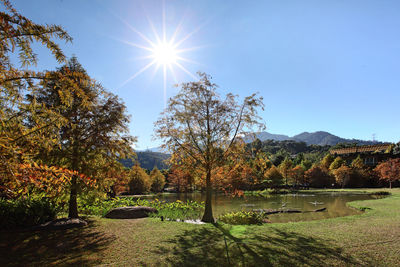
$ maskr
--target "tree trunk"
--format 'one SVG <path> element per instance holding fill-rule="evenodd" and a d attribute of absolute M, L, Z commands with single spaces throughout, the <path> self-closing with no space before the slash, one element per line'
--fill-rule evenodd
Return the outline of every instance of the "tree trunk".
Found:
<path fill-rule="evenodd" d="M 392 182 L 390 180 L 389 185 L 390 183 L 390 189 L 392 189 Z"/>
<path fill-rule="evenodd" d="M 71 181 L 70 195 L 69 204 L 69 213 L 68 217 L 71 218 L 78 218 L 77 196 L 78 191 L 77 176 L 78 175 L 73 175 Z M 76 143 L 73 148 L 72 161 L 72 170 L 77 171 L 78 169 L 78 146 Z"/>
<path fill-rule="evenodd" d="M 212 195 L 211 176 L 211 170 L 207 170 L 206 181 L 206 199 L 204 215 L 203 216 L 202 221 L 208 223 L 213 223 L 215 222 L 212 211 Z"/>
<path fill-rule="evenodd" d="M 70 198 L 69 201 L 69 213 L 68 217 L 71 218 L 76 218 L 80 217 L 78 216 L 77 197 L 77 178 L 74 174 L 71 180 Z"/>

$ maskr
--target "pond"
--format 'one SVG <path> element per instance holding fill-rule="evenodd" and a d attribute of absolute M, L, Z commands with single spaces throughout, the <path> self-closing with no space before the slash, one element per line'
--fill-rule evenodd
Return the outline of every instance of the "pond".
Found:
<path fill-rule="evenodd" d="M 302 213 L 284 213 L 268 215 L 270 222 L 290 222 L 314 220 L 352 215 L 362 213 L 361 211 L 347 206 L 346 203 L 352 201 L 374 199 L 371 195 L 359 193 L 341 192 L 325 192 L 321 193 L 308 193 L 265 195 L 267 196 L 255 195 L 240 197 L 233 197 L 222 194 L 213 194 L 213 213 L 216 218 L 220 215 L 228 212 L 245 210 L 250 211 L 254 209 L 294 209 L 302 211 Z M 178 200 L 184 201 L 191 200 L 198 202 L 205 201 L 205 193 L 183 193 L 179 194 L 175 193 L 167 193 L 154 196 L 142 196 L 141 199 L 152 199 L 156 198 L 162 201 L 171 202 Z M 315 209 L 327 208 L 321 212 L 313 212 Z"/>

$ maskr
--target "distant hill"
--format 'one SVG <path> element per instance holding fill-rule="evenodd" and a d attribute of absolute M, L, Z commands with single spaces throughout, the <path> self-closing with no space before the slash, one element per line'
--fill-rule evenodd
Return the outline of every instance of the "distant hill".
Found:
<path fill-rule="evenodd" d="M 292 137 L 284 135 L 276 134 L 271 134 L 267 132 L 262 132 L 256 133 L 256 137 L 262 141 L 268 140 L 281 141 L 288 140 L 292 140 L 300 142 L 304 142 L 308 145 L 322 145 L 320 146 L 329 145 L 335 145 L 339 143 L 357 143 L 360 145 L 367 145 L 376 144 L 381 142 L 374 141 L 370 141 L 354 139 L 347 139 L 336 136 L 328 132 L 323 131 L 311 132 L 313 133 L 305 132 L 301 133 Z M 249 142 L 252 137 L 246 137 L 245 140 Z"/>
<path fill-rule="evenodd" d="M 158 152 L 145 151 L 143 152 L 136 152 L 138 161 L 141 167 L 146 169 L 151 170 L 155 167 L 156 167 L 160 170 L 164 169 L 168 169 L 168 164 L 164 161 L 169 159 L 171 155 L 167 154 Z M 125 159 L 121 160 L 121 162 L 125 167 L 130 168 L 132 167 L 134 163 L 129 159 Z"/>
<path fill-rule="evenodd" d="M 255 133 L 255 137 L 263 141 L 272 140 L 281 142 L 283 143 L 275 144 L 268 144 L 271 153 L 276 153 L 279 149 L 283 148 L 292 153 L 305 152 L 313 148 L 307 148 L 306 145 L 333 146 L 342 143 L 356 143 L 359 145 L 368 145 L 381 143 L 381 142 L 342 138 L 325 131 L 318 131 L 316 132 L 304 132 L 292 137 L 280 134 L 273 134 L 266 132 L 261 132 Z M 170 155 L 163 152 L 159 146 L 142 151 L 138 151 L 136 152 L 140 166 L 143 168 L 151 170 L 155 167 L 159 169 L 167 169 L 168 165 L 164 161 L 170 158 Z M 131 160 L 122 160 L 121 162 L 127 167 L 132 167 L 133 163 Z M 245 142 L 249 143 L 254 140 L 254 136 L 248 136 L 244 137 Z M 295 142 L 304 142 L 303 144 Z M 290 142 L 283 142 L 284 141 L 292 141 Z"/>
<path fill-rule="evenodd" d="M 290 136 L 278 134 L 273 134 L 266 132 L 258 132 L 260 133 L 256 133 L 256 138 L 260 139 L 261 141 L 270 140 L 278 141 L 291 140 Z M 248 136 L 247 138 L 246 136 L 246 141 L 249 141 L 255 138 L 252 136 Z"/>
<path fill-rule="evenodd" d="M 153 148 L 148 148 L 144 150 L 139 150 L 136 152 L 154 152 L 165 153 L 165 151 L 160 147 L 151 147 Z"/>

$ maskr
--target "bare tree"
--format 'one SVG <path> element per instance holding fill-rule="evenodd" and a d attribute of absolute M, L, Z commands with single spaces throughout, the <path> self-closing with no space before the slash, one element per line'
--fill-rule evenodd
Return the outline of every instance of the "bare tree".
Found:
<path fill-rule="evenodd" d="M 175 96 L 169 99 L 168 105 L 155 125 L 155 136 L 164 141 L 165 145 L 171 152 L 180 151 L 193 159 L 196 165 L 204 171 L 206 183 L 206 197 L 205 210 L 202 221 L 207 222 L 214 222 L 211 203 L 212 189 L 212 172 L 215 167 L 219 166 L 230 153 L 230 149 L 238 137 L 254 130 L 253 127 L 258 126 L 258 130 L 264 128 L 261 118 L 258 114 L 258 108 L 264 109 L 262 98 L 254 94 L 245 98 L 241 104 L 238 103 L 237 96 L 229 93 L 223 99 L 217 92 L 218 86 L 211 82 L 211 77 L 204 73 L 198 73 L 200 80 L 195 82 L 182 83 L 180 92 Z"/>

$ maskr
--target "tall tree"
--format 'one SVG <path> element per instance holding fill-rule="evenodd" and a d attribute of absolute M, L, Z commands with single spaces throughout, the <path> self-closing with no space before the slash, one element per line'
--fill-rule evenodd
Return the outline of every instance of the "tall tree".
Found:
<path fill-rule="evenodd" d="M 293 166 L 293 162 L 289 158 L 285 158 L 285 160 L 279 165 L 279 169 L 282 175 L 285 179 L 285 186 L 289 185 L 288 184 L 288 179 L 291 175 L 292 174 L 291 171 Z"/>
<path fill-rule="evenodd" d="M 180 148 L 189 156 L 204 170 L 206 185 L 206 197 L 205 210 L 202 221 L 207 222 L 214 222 L 212 210 L 212 185 L 211 181 L 213 169 L 220 165 L 223 160 L 228 154 L 238 135 L 244 134 L 252 127 L 256 125 L 262 127 L 261 119 L 258 115 L 257 108 L 263 108 L 262 98 L 254 94 L 245 98 L 243 103 L 239 104 L 236 96 L 232 94 L 227 94 L 223 100 L 217 92 L 217 85 L 211 82 L 211 77 L 204 73 L 198 73 L 200 77 L 200 81 L 185 83 L 181 84 L 181 90 L 177 95 L 169 100 L 168 105 L 161 117 L 155 124 L 155 135 L 165 141 L 166 145 L 172 152 Z"/>
<path fill-rule="evenodd" d="M 353 175 L 353 170 L 345 165 L 341 165 L 340 167 L 332 169 L 333 170 L 332 172 L 335 178 L 336 183 L 340 185 L 341 185 L 342 188 L 346 187 L 348 184 Z"/>
<path fill-rule="evenodd" d="M 151 185 L 151 191 L 154 192 L 160 192 L 163 190 L 165 183 L 165 177 L 156 167 L 151 171 L 150 175 Z"/>
<path fill-rule="evenodd" d="M 47 164 L 61 166 L 90 176 L 101 177 L 101 167 L 116 161 L 117 158 L 126 156 L 133 153 L 131 146 L 135 139 L 128 134 L 128 128 L 129 118 L 126 114 L 126 107 L 118 97 L 106 91 L 97 83 L 91 79 L 74 56 L 67 64 L 59 68 L 57 72 L 73 81 L 78 86 L 78 90 L 68 91 L 69 84 L 59 80 L 43 80 L 37 93 L 30 97 L 30 101 L 38 103 L 59 113 L 67 122 L 64 126 L 57 130 L 60 142 L 49 151 L 44 150 L 37 158 Z M 74 176 L 71 180 L 69 207 L 69 217 L 78 218 L 77 197 L 79 189 L 78 177 Z M 70 94 L 66 99 L 66 94 Z"/>
<path fill-rule="evenodd" d="M 392 183 L 400 180 L 400 158 L 395 158 L 397 159 L 390 159 L 377 165 L 375 169 L 378 173 L 380 177 L 380 179 L 389 182 L 390 186 L 391 189 L 392 187 Z"/>
<path fill-rule="evenodd" d="M 330 170 L 332 171 L 337 169 L 344 165 L 345 165 L 346 162 L 339 156 L 337 157 L 336 157 L 334 161 L 333 161 L 329 167 L 329 171 Z"/>
<path fill-rule="evenodd" d="M 38 73 L 24 69 L 20 69 L 14 66 L 11 61 L 12 55 L 18 54 L 19 63 L 25 68 L 36 64 L 38 60 L 37 55 L 33 52 L 32 44 L 36 42 L 48 48 L 59 63 L 64 62 L 65 56 L 59 46 L 55 43 L 54 39 L 59 39 L 68 42 L 73 40 L 62 27 L 57 25 L 40 25 L 23 16 L 14 8 L 8 0 L 0 0 L 1 11 L 0 12 L 0 175 L 2 179 L 0 186 L 5 182 L 12 180 L 21 163 L 29 162 L 31 155 L 35 148 L 34 144 L 38 141 L 43 141 L 42 134 L 50 125 L 43 123 L 39 123 L 33 128 L 27 128 L 24 123 L 27 113 L 33 111 L 36 107 L 35 102 L 28 105 L 24 102 L 24 95 L 28 92 L 33 93 L 36 81 L 48 78 L 42 73 Z M 44 117 L 48 118 L 53 116 L 52 125 L 58 126 L 62 123 L 51 110 L 43 110 L 36 118 L 37 121 Z"/>

